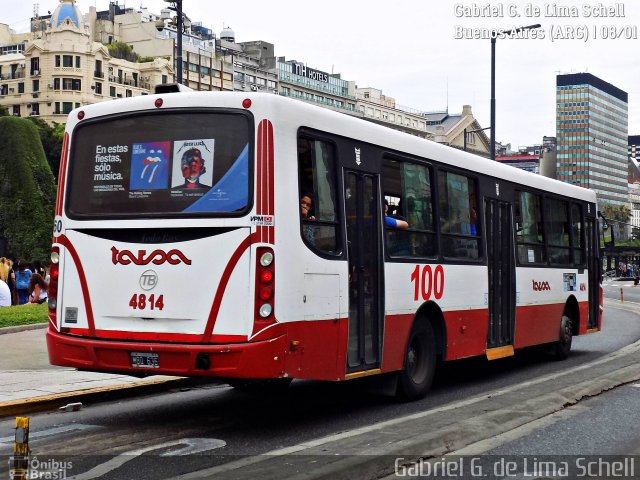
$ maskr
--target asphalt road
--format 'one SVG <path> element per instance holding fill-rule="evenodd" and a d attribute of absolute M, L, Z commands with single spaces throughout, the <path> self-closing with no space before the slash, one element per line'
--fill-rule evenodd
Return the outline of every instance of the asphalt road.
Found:
<path fill-rule="evenodd" d="M 33 454 L 43 462 L 56 458 L 58 464 L 73 462 L 66 478 L 93 469 L 94 475 L 81 475 L 76 478 L 160 479 L 268 452 L 383 421 L 438 408 L 482 394 L 491 395 L 494 391 L 557 372 L 565 371 L 613 352 L 640 339 L 639 316 L 610 307 L 605 314 L 605 330 L 599 333 L 575 338 L 572 356 L 565 362 L 553 362 L 539 349 L 525 352 L 513 358 L 492 362 L 478 359 L 455 362 L 445 366 L 438 374 L 433 390 L 427 398 L 418 402 L 398 404 L 373 380 L 342 383 L 295 382 L 285 395 L 249 395 L 222 385 L 201 385 L 187 390 L 86 406 L 79 412 L 59 412 L 34 415 L 31 419 L 31 446 Z M 556 434 L 527 437 L 528 451 L 557 451 Z M 13 419 L 0 421 L 0 457 L 8 458 L 12 447 Z M 575 449 L 588 448 L 589 421 L 584 424 L 585 435 L 573 435 Z M 509 448 L 517 452 L 517 438 L 510 438 L 495 448 Z M 636 439 L 631 435 L 620 439 L 616 448 L 623 448 L 619 443 L 632 444 Z M 4 474 L 7 463 L 0 461 L 0 479 Z M 615 429 L 622 432 L 625 422 L 618 422 Z M 559 421 L 539 426 L 550 429 Z M 631 422 L 626 422 L 627 429 L 635 429 Z"/>

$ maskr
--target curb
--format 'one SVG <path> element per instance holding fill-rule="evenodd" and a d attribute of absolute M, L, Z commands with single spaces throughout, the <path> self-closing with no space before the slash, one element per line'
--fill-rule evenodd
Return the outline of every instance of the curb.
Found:
<path fill-rule="evenodd" d="M 48 326 L 48 322 L 44 323 L 15 326 L 5 327 L 0 328 L 0 335 L 18 333 L 23 331 L 27 331 L 40 329 L 44 329 Z"/>
<path fill-rule="evenodd" d="M 189 388 L 206 383 L 211 383 L 210 379 L 205 380 L 196 378 L 172 377 L 148 381 L 141 381 L 132 383 L 92 388 L 88 389 L 71 391 L 5 402 L 0 402 L 0 418 L 10 416 L 56 409 L 70 402 L 98 402 L 126 398 L 131 396 L 158 393 L 178 388 Z"/>

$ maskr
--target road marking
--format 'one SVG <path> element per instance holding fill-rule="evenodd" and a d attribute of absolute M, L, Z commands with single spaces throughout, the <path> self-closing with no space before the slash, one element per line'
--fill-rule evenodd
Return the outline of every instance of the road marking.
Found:
<path fill-rule="evenodd" d="M 261 462 L 267 457 L 291 455 L 306 449 L 320 446 L 328 443 L 353 437 L 418 419 L 468 406 L 485 400 L 489 398 L 513 392 L 531 386 L 572 374 L 579 370 L 590 369 L 595 366 L 609 361 L 640 349 L 640 340 L 591 362 L 574 367 L 569 371 L 558 372 L 502 389 L 482 394 L 468 399 L 429 410 L 385 421 L 348 431 L 319 438 L 295 445 L 271 451 L 258 455 L 230 462 L 224 464 L 185 474 L 173 478 L 170 480 L 189 480 L 201 478 L 212 478 L 217 474 L 241 468 Z"/>
<path fill-rule="evenodd" d="M 32 430 L 29 434 L 30 440 L 33 440 L 76 431 L 81 431 L 95 429 L 100 429 L 105 427 L 95 425 L 79 424 L 55 426 L 43 430 L 35 431 Z M 13 445 L 14 441 L 14 435 L 0 438 L 0 448 Z"/>
<path fill-rule="evenodd" d="M 175 440 L 130 451 L 123 453 L 99 465 L 84 473 L 69 478 L 69 480 L 89 480 L 99 478 L 116 469 L 128 462 L 150 451 L 186 444 L 187 447 L 167 452 L 160 456 L 186 455 L 192 453 L 197 453 L 222 447 L 226 445 L 225 441 L 216 439 L 198 438 L 188 438 Z"/>

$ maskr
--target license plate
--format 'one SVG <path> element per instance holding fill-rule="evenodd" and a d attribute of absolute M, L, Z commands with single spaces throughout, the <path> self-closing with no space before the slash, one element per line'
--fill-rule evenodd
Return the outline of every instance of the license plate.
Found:
<path fill-rule="evenodd" d="M 147 368 L 159 368 L 159 356 L 157 353 L 135 352 L 130 352 L 131 362 L 132 367 Z"/>

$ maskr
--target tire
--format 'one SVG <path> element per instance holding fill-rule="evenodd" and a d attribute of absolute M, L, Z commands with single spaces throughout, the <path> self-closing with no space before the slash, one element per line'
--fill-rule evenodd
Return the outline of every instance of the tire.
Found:
<path fill-rule="evenodd" d="M 566 360 L 568 357 L 572 346 L 573 326 L 572 319 L 568 315 L 564 314 L 562 317 L 560 324 L 560 334 L 558 342 L 555 343 L 553 355 L 556 360 Z"/>
<path fill-rule="evenodd" d="M 415 321 L 408 338 L 404 361 L 403 369 L 398 373 L 398 379 L 396 395 L 400 400 L 407 401 L 413 401 L 424 397 L 427 393 L 432 383 L 434 377 L 436 362 L 436 346 L 435 337 L 432 325 L 426 321 Z"/>
<path fill-rule="evenodd" d="M 287 390 L 292 380 L 291 378 L 277 378 L 275 379 L 227 379 L 228 384 L 235 389 L 249 393 L 264 393 L 268 394 L 283 393 Z"/>

